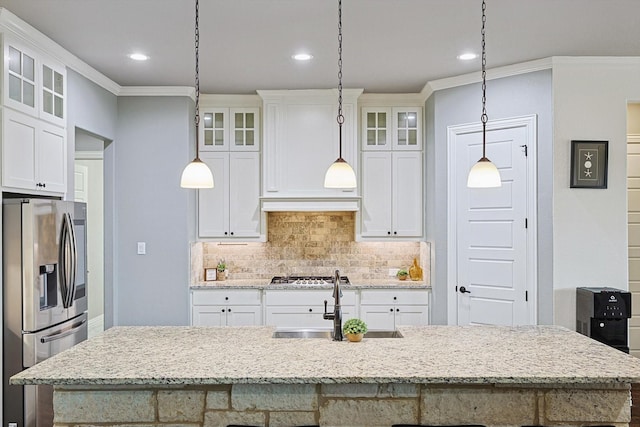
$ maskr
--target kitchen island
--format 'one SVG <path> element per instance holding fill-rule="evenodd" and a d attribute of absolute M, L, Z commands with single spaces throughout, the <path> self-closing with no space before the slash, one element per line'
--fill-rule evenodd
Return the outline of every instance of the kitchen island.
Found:
<path fill-rule="evenodd" d="M 317 424 L 335 426 L 389 426 L 393 423 L 515 425 L 627 425 L 630 420 L 630 384 L 640 381 L 640 360 L 561 327 L 428 326 L 399 328 L 404 338 L 366 339 L 359 343 L 337 342 L 326 339 L 290 339 L 272 338 L 274 327 L 117 327 L 11 378 L 13 384 L 53 384 L 56 427 L 105 425 L 112 426 L 142 424 L 146 426 L 177 425 L 200 426 L 225 426 L 229 424 L 282 426 Z"/>

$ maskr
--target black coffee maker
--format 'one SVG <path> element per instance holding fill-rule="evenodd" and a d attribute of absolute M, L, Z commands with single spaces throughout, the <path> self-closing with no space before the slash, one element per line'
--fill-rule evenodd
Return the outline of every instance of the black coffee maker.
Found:
<path fill-rule="evenodd" d="M 628 340 L 628 320 L 631 316 L 631 294 L 623 290 L 607 287 L 578 287 L 576 305 L 576 331 L 624 352 L 629 353 Z"/>

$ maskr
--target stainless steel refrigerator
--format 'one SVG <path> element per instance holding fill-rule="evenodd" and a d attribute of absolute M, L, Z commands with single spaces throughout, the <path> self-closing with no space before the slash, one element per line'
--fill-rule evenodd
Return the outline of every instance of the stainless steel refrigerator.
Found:
<path fill-rule="evenodd" d="M 84 203 L 45 199 L 4 199 L 3 204 L 3 337 L 3 427 L 48 427 L 53 426 L 52 387 L 44 385 L 38 386 L 13 386 L 8 384 L 8 379 L 15 374 L 73 346 L 87 338 L 86 207 Z"/>

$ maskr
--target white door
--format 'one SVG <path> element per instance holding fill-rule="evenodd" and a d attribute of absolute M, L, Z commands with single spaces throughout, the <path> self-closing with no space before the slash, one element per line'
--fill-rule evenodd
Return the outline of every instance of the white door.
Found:
<path fill-rule="evenodd" d="M 260 195 L 260 160 L 258 152 L 230 152 L 229 179 L 229 232 L 231 236 L 238 237 L 259 237 L 260 233 L 260 205 L 259 201 Z"/>
<path fill-rule="evenodd" d="M 391 152 L 378 151 L 368 152 L 362 152 L 363 165 L 362 188 L 362 228 L 361 235 L 367 237 L 374 237 L 391 236 L 392 219 L 391 215 L 392 179 Z"/>
<path fill-rule="evenodd" d="M 229 212 L 229 187 L 228 183 L 229 175 L 229 153 L 211 152 L 205 152 L 200 155 L 203 162 L 207 164 L 212 172 L 214 177 L 214 188 L 204 189 L 198 189 L 198 225 L 200 237 L 223 237 L 228 236 Z"/>
<path fill-rule="evenodd" d="M 392 152 L 392 190 L 393 196 L 391 204 L 392 212 L 392 235 L 404 237 L 418 237 L 422 235 L 423 204 L 422 203 L 422 152 Z"/>
<path fill-rule="evenodd" d="M 87 166 L 76 164 L 75 166 L 74 179 L 74 183 L 75 201 L 88 203 L 88 183 L 89 169 Z"/>
<path fill-rule="evenodd" d="M 261 325 L 262 321 L 262 313 L 261 306 L 233 306 L 227 308 L 227 317 L 226 326 L 250 326 Z"/>
<path fill-rule="evenodd" d="M 66 145 L 65 130 L 46 123 L 41 123 L 42 128 L 38 135 L 36 163 L 36 180 L 44 185 L 44 190 L 62 193 L 66 191 Z"/>
<path fill-rule="evenodd" d="M 482 155 L 482 131 L 479 125 L 457 126 L 449 129 L 449 139 L 451 155 L 450 200 L 450 242 L 453 247 L 450 253 L 453 268 L 450 272 L 450 295 L 456 302 L 456 320 L 458 325 L 475 324 L 514 325 L 535 324 L 535 305 L 533 300 L 536 292 L 535 277 L 535 183 L 533 155 L 535 151 L 535 116 L 493 122 L 487 130 L 487 155 L 499 168 L 503 187 L 486 189 L 471 189 L 466 186 L 468 171 Z"/>

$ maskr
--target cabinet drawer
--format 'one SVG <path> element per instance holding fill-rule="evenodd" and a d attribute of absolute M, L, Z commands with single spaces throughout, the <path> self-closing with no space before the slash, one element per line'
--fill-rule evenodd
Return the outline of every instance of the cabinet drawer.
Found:
<path fill-rule="evenodd" d="M 424 289 L 406 290 L 408 289 L 396 290 L 386 290 L 362 290 L 361 293 L 360 301 L 362 305 L 402 304 L 405 305 L 428 305 L 428 291 Z"/>
<path fill-rule="evenodd" d="M 265 302 L 267 306 L 323 306 L 324 300 L 327 300 L 328 306 L 332 307 L 334 302 L 332 289 L 323 289 L 319 290 L 265 290 Z M 341 305 L 356 305 L 356 300 L 355 291 L 351 290 L 346 291 L 342 291 Z"/>
<path fill-rule="evenodd" d="M 193 305 L 219 305 L 224 304 L 247 305 L 261 305 L 261 291 L 257 289 L 233 290 L 223 290 L 218 289 L 214 290 L 193 290 Z"/>

